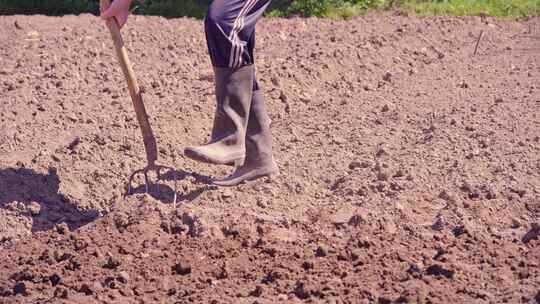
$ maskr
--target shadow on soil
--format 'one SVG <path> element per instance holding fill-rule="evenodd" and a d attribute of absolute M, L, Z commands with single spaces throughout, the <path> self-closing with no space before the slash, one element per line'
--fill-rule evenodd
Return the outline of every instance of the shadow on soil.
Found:
<path fill-rule="evenodd" d="M 176 190 L 177 194 L 177 203 L 180 204 L 191 202 L 197 199 L 202 194 L 207 191 L 215 190 L 217 187 L 212 185 L 210 177 L 196 173 L 180 170 L 169 170 L 161 176 L 161 180 L 172 182 L 176 179 L 178 186 Z M 168 185 L 162 183 L 158 183 L 154 182 L 149 182 L 148 193 L 151 196 L 155 199 L 168 204 L 173 203 L 175 191 Z M 195 189 L 185 193 L 183 193 L 179 183 L 189 178 L 194 184 L 200 186 Z M 147 192 L 144 183 L 133 188 L 130 195 L 137 194 L 143 194 Z"/>
<path fill-rule="evenodd" d="M 98 218 L 99 214 L 96 210 L 85 211 L 81 211 L 76 208 L 76 204 L 71 201 L 68 197 L 59 192 L 60 180 L 55 168 L 49 168 L 47 175 L 38 173 L 31 169 L 23 168 L 7 168 L 0 170 L 0 208 L 13 210 L 25 216 L 32 218 L 32 232 L 36 232 L 50 230 L 58 223 L 64 222 L 69 226 L 70 230 L 75 230 L 93 221 Z"/>

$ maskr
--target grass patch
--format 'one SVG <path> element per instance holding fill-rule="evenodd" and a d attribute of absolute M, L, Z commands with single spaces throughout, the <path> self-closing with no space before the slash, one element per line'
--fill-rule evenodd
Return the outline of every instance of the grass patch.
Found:
<path fill-rule="evenodd" d="M 205 16 L 207 9 L 211 2 L 211 0 L 162 0 L 158 1 L 146 0 L 143 5 L 139 6 L 135 12 L 135 13 L 145 15 L 154 15 L 172 18 L 177 17 L 193 17 L 201 20 Z"/>
<path fill-rule="evenodd" d="M 77 0 L 46 0 L 48 1 L 40 0 L 0 0 L 0 15 L 27 14 L 29 15 L 34 14 L 57 15 L 70 14 L 79 14 L 83 12 L 90 12 L 97 13 L 99 10 L 99 1 Z"/>
<path fill-rule="evenodd" d="M 489 16 L 512 18 L 520 18 L 534 16 L 540 16 L 540 0 L 272 0 L 269 10 L 267 15 L 274 17 L 298 16 L 307 17 L 313 16 L 327 18 L 345 19 L 363 14 L 371 10 L 381 10 L 398 9 L 412 15 L 444 15 L 467 16 L 485 14 Z M 88 13 L 99 14 L 99 0 L 0 0 L 0 15 L 23 14 L 36 14 L 57 15 Z M 181 17 L 185 16 L 199 18 L 203 18 L 212 0 L 146 0 L 144 4 L 137 7 L 135 14 L 156 15 L 167 17 Z M 138 5 L 136 0 L 133 5 Z"/>
<path fill-rule="evenodd" d="M 464 16 L 477 16 L 483 14 L 496 17 L 513 18 L 520 18 L 540 15 L 540 0 L 450 0 L 428 1 L 406 0 L 400 5 L 404 10 L 414 15 L 441 15 Z"/>

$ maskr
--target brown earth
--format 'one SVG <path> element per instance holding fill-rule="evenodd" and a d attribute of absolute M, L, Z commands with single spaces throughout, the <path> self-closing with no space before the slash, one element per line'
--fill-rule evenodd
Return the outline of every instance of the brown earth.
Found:
<path fill-rule="evenodd" d="M 540 19 L 516 22 L 476 18 L 421 18 L 375 15 L 340 21 L 310 19 L 265 19 L 258 28 L 258 74 L 267 93 L 281 175 L 226 190 L 206 185 L 207 177 L 227 175 L 231 168 L 214 167 L 187 159 L 181 153 L 185 146 L 201 143 L 208 139 L 214 107 L 212 72 L 206 53 L 202 21 L 134 16 L 123 32 L 137 76 L 145 90 L 145 100 L 158 141 L 160 162 L 175 167 L 179 176 L 179 205 L 173 210 L 171 171 L 159 190 L 153 185 L 148 196 L 140 186 L 136 194 L 123 199 L 124 186 L 129 173 L 145 165 L 144 151 L 131 103 L 104 24 L 92 15 L 57 17 L 0 16 L 0 303 L 296 303 L 540 303 Z M 479 32 L 484 31 L 475 56 L 474 51 Z"/>

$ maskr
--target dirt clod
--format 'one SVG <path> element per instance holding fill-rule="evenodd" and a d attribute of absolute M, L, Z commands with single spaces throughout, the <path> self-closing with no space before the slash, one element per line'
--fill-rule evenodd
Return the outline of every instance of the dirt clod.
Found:
<path fill-rule="evenodd" d="M 531 226 L 530 230 L 524 235 L 522 239 L 523 243 L 528 243 L 532 240 L 538 240 L 540 236 L 540 223 L 533 223 Z"/>
<path fill-rule="evenodd" d="M 302 264 L 302 268 L 307 271 L 308 270 L 310 270 L 314 268 L 314 266 L 313 262 L 308 261 L 304 261 Z"/>
<path fill-rule="evenodd" d="M 61 287 L 57 287 L 54 292 L 54 297 L 64 299 L 68 299 L 69 297 L 69 292 L 67 288 Z"/>
<path fill-rule="evenodd" d="M 315 252 L 315 256 L 318 257 L 323 257 L 327 256 L 328 252 L 328 250 L 326 246 L 324 245 L 319 245 L 316 250 Z"/>
<path fill-rule="evenodd" d="M 52 286 L 54 286 L 58 285 L 61 281 L 61 277 L 57 274 L 56 273 L 52 275 L 49 278 L 50 281 Z"/>
<path fill-rule="evenodd" d="M 125 284 L 130 280 L 130 276 L 126 271 L 122 271 L 118 273 L 118 281 Z"/>
<path fill-rule="evenodd" d="M 32 216 L 39 216 L 41 212 L 41 206 L 39 203 L 35 202 L 31 202 L 28 206 L 28 210 Z"/>
<path fill-rule="evenodd" d="M 23 295 L 27 295 L 27 291 L 26 284 L 23 282 L 18 282 L 14 285 L 13 290 L 13 294 L 16 295 L 20 294 Z"/>
<path fill-rule="evenodd" d="M 91 288 L 89 284 L 85 283 L 83 283 L 79 289 L 79 292 L 84 293 L 86 295 L 90 295 L 94 294 L 94 290 Z"/>
<path fill-rule="evenodd" d="M 451 279 L 454 277 L 455 271 L 447 269 L 442 266 L 438 264 L 435 264 L 430 266 L 426 269 L 426 273 L 429 275 L 436 276 L 443 276 L 449 279 Z"/>
<path fill-rule="evenodd" d="M 257 285 L 253 291 L 251 291 L 249 295 L 255 297 L 261 297 L 263 295 L 263 291 L 264 291 L 263 287 L 259 285 Z"/>
<path fill-rule="evenodd" d="M 175 264 L 172 268 L 173 274 L 181 275 L 183 276 L 191 274 L 192 270 L 190 264 L 184 261 L 185 262 L 179 262 Z"/>
<path fill-rule="evenodd" d="M 115 269 L 121 265 L 122 264 L 120 259 L 111 255 L 111 256 L 108 257 L 106 263 L 102 266 L 105 268 L 111 269 Z"/>
<path fill-rule="evenodd" d="M 55 226 L 56 231 L 60 234 L 66 234 L 70 232 L 69 226 L 65 223 L 60 223 Z"/>
<path fill-rule="evenodd" d="M 308 290 L 306 290 L 306 287 L 304 282 L 298 281 L 294 289 L 294 294 L 300 299 L 304 300 L 310 298 L 311 296 Z"/>

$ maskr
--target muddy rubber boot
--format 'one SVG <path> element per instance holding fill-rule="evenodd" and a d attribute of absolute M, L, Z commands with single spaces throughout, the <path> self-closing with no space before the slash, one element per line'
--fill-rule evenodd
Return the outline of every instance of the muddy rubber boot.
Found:
<path fill-rule="evenodd" d="M 243 164 L 245 156 L 245 147 L 246 133 L 253 90 L 253 83 L 254 67 L 252 65 L 234 69 L 214 67 L 215 76 L 217 106 L 211 141 L 206 145 L 195 147 L 187 147 L 183 153 L 188 157 L 200 161 L 213 164 L 229 165 L 232 164 L 239 166 Z"/>
<path fill-rule="evenodd" d="M 272 136 L 270 130 L 270 120 L 266 110 L 263 94 L 261 90 L 253 91 L 253 97 L 247 130 L 246 145 L 246 156 L 244 164 L 236 169 L 230 176 L 221 180 L 216 180 L 212 183 L 219 186 L 235 186 L 245 181 L 256 179 L 264 176 L 277 175 L 279 170 L 273 157 L 272 148 Z"/>

